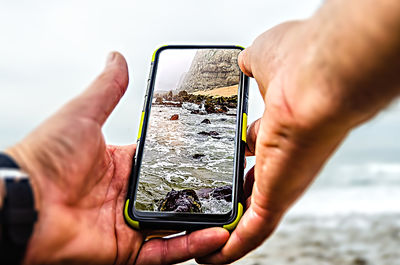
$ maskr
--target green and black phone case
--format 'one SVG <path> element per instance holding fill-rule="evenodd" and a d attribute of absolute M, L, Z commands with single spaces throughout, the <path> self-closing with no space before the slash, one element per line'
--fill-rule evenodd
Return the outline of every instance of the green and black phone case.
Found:
<path fill-rule="evenodd" d="M 212 227 L 222 227 L 231 231 L 235 228 L 243 214 L 243 178 L 245 162 L 245 151 L 247 128 L 248 84 L 248 77 L 241 72 L 238 90 L 238 99 L 236 121 L 235 149 L 234 164 L 234 173 L 232 185 L 232 198 L 233 206 L 231 211 L 225 214 L 200 214 L 186 213 L 164 212 L 149 212 L 137 211 L 134 205 L 137 187 L 139 180 L 140 170 L 144 148 L 144 144 L 150 115 L 158 63 L 160 53 L 166 49 L 237 49 L 244 50 L 242 46 L 225 45 L 167 45 L 159 48 L 153 53 L 150 72 L 147 87 L 139 128 L 136 154 L 133 160 L 132 168 L 130 176 L 128 192 L 124 208 L 124 217 L 127 223 L 133 228 L 139 230 L 149 229 L 160 230 L 189 231 Z"/>

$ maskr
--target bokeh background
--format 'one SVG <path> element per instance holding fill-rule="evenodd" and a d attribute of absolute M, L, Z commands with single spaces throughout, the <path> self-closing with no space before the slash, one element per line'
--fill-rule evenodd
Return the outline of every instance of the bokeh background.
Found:
<path fill-rule="evenodd" d="M 323 2 L 319 0 L 251 0 L 247 1 L 229 0 L 207 0 L 199 1 L 177 0 L 129 1 L 125 0 L 111 1 L 52 1 L 0 0 L 0 150 L 14 144 L 67 101 L 80 93 L 102 69 L 108 52 L 116 49 L 125 55 L 129 66 L 130 80 L 128 91 L 103 128 L 108 142 L 114 144 L 129 144 L 135 142 L 151 58 L 154 49 L 165 44 L 235 44 L 247 46 L 260 34 L 269 28 L 287 20 L 308 18 Z M 397 250 L 400 240 L 400 140 L 400 104 L 395 102 L 373 120 L 353 131 L 327 165 L 306 195 L 292 208 L 274 236 L 255 252 L 240 260 L 237 264 L 400 264 L 400 255 Z M 263 113 L 263 102 L 259 96 L 256 84 L 252 81 L 250 91 L 249 116 L 250 122 L 256 119 Z M 255 160 L 249 159 L 250 166 Z"/>

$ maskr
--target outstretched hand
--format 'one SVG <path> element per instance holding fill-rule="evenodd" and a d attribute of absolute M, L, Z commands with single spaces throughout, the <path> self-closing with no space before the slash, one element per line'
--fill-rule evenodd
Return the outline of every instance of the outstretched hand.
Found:
<path fill-rule="evenodd" d="M 224 247 L 218 252 L 198 260 L 207 263 L 227 263 L 238 259 L 257 247 L 272 234 L 285 212 L 303 193 L 311 183 L 325 162 L 345 137 L 351 128 L 359 122 L 373 116 L 373 111 L 363 113 L 364 116 L 358 116 L 344 108 L 344 104 L 352 106 L 351 100 L 360 101 L 356 98 L 346 98 L 348 92 L 336 85 L 335 80 L 328 80 L 322 71 L 312 67 L 311 63 L 315 52 L 304 35 L 306 22 L 288 22 L 280 25 L 266 32 L 256 39 L 254 43 L 239 55 L 239 65 L 243 72 L 256 80 L 265 105 L 263 116 L 249 127 L 247 134 L 247 155 L 256 155 L 256 166 L 248 172 L 245 181 L 245 188 L 248 198 L 245 213 Z"/>
<path fill-rule="evenodd" d="M 123 216 L 123 212 L 130 170 L 136 146 L 114 146 L 106 145 L 101 129 L 104 123 L 125 92 L 128 84 L 128 72 L 126 62 L 122 55 L 114 52 L 109 55 L 104 71 L 82 94 L 68 103 L 16 146 L 10 148 L 5 152 L 15 159 L 22 169 L 29 173 L 34 191 L 36 207 L 39 211 L 39 217 L 29 244 L 25 258 L 25 264 L 54 264 L 58 263 L 89 264 L 135 264 L 168 264 L 206 255 L 220 248 L 227 240 L 229 233 L 221 228 L 208 229 L 171 239 L 155 239 L 143 243 L 144 237 L 140 232 L 133 230 L 126 225 Z"/>

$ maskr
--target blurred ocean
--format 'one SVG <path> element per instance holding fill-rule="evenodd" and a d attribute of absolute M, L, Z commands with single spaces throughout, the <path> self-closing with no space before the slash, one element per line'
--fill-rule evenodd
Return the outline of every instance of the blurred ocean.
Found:
<path fill-rule="evenodd" d="M 340 150 L 322 171 L 310 188 L 289 211 L 289 215 L 331 216 L 338 215 L 359 213 L 364 214 L 375 214 L 400 213 L 400 163 L 390 162 L 341 162 L 339 156 L 343 155 Z M 254 164 L 254 158 L 247 158 L 249 164 Z M 250 169 L 247 166 L 246 170 Z"/>
<path fill-rule="evenodd" d="M 400 163 L 371 162 L 359 163 L 345 163 L 337 165 L 333 160 L 306 194 L 292 209 L 291 214 L 302 214 L 322 216 L 342 214 L 352 214 L 356 213 L 371 214 L 400 213 Z"/>
<path fill-rule="evenodd" d="M 400 133 L 400 101 L 396 101 L 372 120 L 365 124 L 353 130 L 327 163 L 309 189 L 289 211 L 287 215 L 294 216 L 308 215 L 313 216 L 330 216 L 350 214 L 383 214 L 400 213 L 400 142 L 397 137 Z M 249 123 L 255 120 L 263 114 L 263 102 L 259 95 L 256 85 L 252 80 L 251 84 L 249 104 Z M 247 170 L 254 164 L 254 158 L 247 158 L 248 165 Z"/>

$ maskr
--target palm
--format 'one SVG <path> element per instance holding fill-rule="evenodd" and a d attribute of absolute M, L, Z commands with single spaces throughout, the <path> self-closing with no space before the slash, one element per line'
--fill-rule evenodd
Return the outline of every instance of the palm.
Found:
<path fill-rule="evenodd" d="M 40 249 L 45 248 L 55 255 L 54 259 L 60 260 L 60 257 L 77 257 L 84 263 L 88 263 L 96 255 L 96 264 L 109 264 L 115 262 L 124 263 L 130 259 L 134 259 L 142 241 L 142 236 L 125 225 L 122 212 L 133 154 L 136 146 L 117 147 L 106 146 L 101 131 L 101 126 L 97 121 L 84 117 L 76 117 L 67 112 L 61 111 L 40 127 L 37 131 L 41 131 L 48 135 L 40 139 L 52 139 L 43 143 L 39 141 L 35 142 L 35 153 L 50 158 L 55 163 L 40 165 L 47 170 L 41 173 L 46 179 L 46 187 L 41 198 L 41 220 L 40 224 L 43 228 L 38 231 L 46 231 L 46 240 L 44 241 L 40 234 L 35 236 L 40 239 L 37 243 L 33 240 L 32 245 Z M 61 238 L 58 231 L 64 231 Z M 61 246 L 56 242 L 65 242 Z M 51 125 L 53 130 L 46 130 Z"/>

